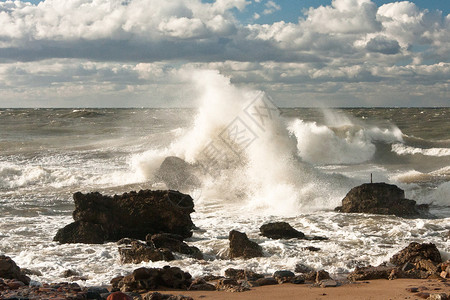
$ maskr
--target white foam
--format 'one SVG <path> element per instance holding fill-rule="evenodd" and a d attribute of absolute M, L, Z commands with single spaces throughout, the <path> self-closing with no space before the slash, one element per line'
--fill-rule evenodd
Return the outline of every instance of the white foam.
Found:
<path fill-rule="evenodd" d="M 326 119 L 332 125 L 319 125 L 315 122 L 306 122 L 298 119 L 292 122 L 288 129 L 292 132 L 297 139 L 298 154 L 306 161 L 316 164 L 354 164 L 364 162 L 370 160 L 375 153 L 376 149 L 375 142 L 379 141 L 387 143 L 402 141 L 402 132 L 396 127 L 386 128 L 370 127 L 366 128 L 351 122 L 349 118 L 345 118 L 337 114 L 337 117 L 333 117 L 332 111 L 326 110 Z"/>
<path fill-rule="evenodd" d="M 412 155 L 419 154 L 427 156 L 433 156 L 437 157 L 450 156 L 450 148 L 429 148 L 427 149 L 408 146 L 400 143 L 397 143 L 392 145 L 392 151 L 398 154 L 399 155 Z"/>

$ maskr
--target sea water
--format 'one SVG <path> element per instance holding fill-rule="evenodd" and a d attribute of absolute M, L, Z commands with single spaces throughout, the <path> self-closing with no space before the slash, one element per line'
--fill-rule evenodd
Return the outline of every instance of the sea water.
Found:
<path fill-rule="evenodd" d="M 261 273 L 270 274 L 277 270 L 294 270 L 297 264 L 325 270 L 337 276 L 350 272 L 357 266 L 378 265 L 411 242 L 431 242 L 436 244 L 444 258 L 450 258 L 450 108 L 353 108 L 349 109 L 277 108 L 274 101 L 264 92 L 235 87 L 219 76 L 210 76 L 202 82 L 198 108 L 154 109 L 147 108 L 113 109 L 0 109 L 0 253 L 12 257 L 20 267 L 41 272 L 30 277 L 36 282 L 55 282 L 71 280 L 63 277 L 63 272 L 70 269 L 79 273 L 85 280 L 73 279 L 83 285 L 106 285 L 113 277 L 126 274 L 138 267 L 178 266 L 196 276 L 211 274 L 222 275 L 227 268 L 246 268 Z M 153 176 L 166 156 L 177 156 L 199 168 L 201 185 L 183 189 L 194 198 L 195 208 L 192 218 L 198 228 L 187 242 L 203 251 L 206 260 L 198 260 L 176 253 L 176 261 L 121 264 L 116 243 L 99 245 L 77 244 L 61 244 L 52 241 L 58 229 L 72 222 L 73 193 L 98 191 L 110 195 L 141 189 L 165 189 L 165 185 Z M 393 216 L 335 213 L 334 209 L 352 187 L 370 181 L 371 176 L 375 182 L 393 183 L 405 190 L 406 197 L 431 206 L 432 219 L 406 219 Z M 241 231 L 262 246 L 265 256 L 248 260 L 227 258 L 228 234 L 233 229 Z M 308 235 L 324 236 L 330 239 L 321 241 L 297 240 L 272 240 L 259 235 L 259 226 L 272 221 L 284 221 Z M 317 252 L 307 250 L 308 245 L 320 248 Z"/>

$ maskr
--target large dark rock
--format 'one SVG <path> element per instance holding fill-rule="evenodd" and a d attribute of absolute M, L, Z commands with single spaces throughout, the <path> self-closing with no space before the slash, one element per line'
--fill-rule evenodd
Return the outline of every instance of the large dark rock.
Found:
<path fill-rule="evenodd" d="M 27 286 L 30 282 L 30 278 L 22 273 L 21 269 L 16 264 L 10 257 L 4 255 L 0 255 L 0 278 L 10 279 L 14 279 L 24 283 Z"/>
<path fill-rule="evenodd" d="M 78 192 L 73 195 L 75 203 L 75 209 L 73 213 L 74 222 L 59 230 L 53 240 L 63 243 L 102 243 L 106 241 L 117 241 L 125 237 L 144 240 L 147 234 L 163 233 L 164 232 L 177 234 L 186 237 L 192 236 L 193 223 L 190 216 L 193 211 L 194 204 L 192 198 L 188 195 L 173 190 L 159 191 L 141 190 L 111 197 L 102 195 L 98 192 L 85 194 Z"/>
<path fill-rule="evenodd" d="M 377 267 L 370 266 L 366 267 L 357 267 L 348 277 L 348 279 L 354 281 L 359 280 L 382 279 L 410 278 L 419 279 L 425 279 L 431 276 L 439 277 L 441 269 L 441 257 L 438 250 L 434 244 L 421 244 L 414 242 L 409 244 L 406 248 L 395 254 L 390 260 L 391 265 L 390 266 L 385 263 Z"/>
<path fill-rule="evenodd" d="M 166 248 L 171 251 L 189 255 L 190 256 L 197 259 L 203 259 L 203 255 L 200 250 L 196 247 L 187 245 L 183 240 L 182 236 L 174 234 L 163 233 L 159 234 L 147 235 L 146 240 L 148 245 L 150 245 L 156 248 Z"/>
<path fill-rule="evenodd" d="M 180 158 L 174 156 L 166 157 L 155 174 L 155 178 L 165 183 L 168 189 L 183 190 L 200 186 L 200 181 L 195 175 L 196 170 L 194 166 L 186 162 Z"/>
<path fill-rule="evenodd" d="M 285 222 L 274 222 L 272 223 L 265 224 L 260 227 L 260 229 L 261 235 L 272 239 L 282 239 L 301 238 L 299 239 L 305 238 L 305 234 L 295 229 L 289 224 Z"/>
<path fill-rule="evenodd" d="M 256 257 L 262 257 L 263 255 L 262 248 L 258 244 L 254 242 L 249 240 L 246 234 L 235 230 L 232 230 L 229 234 L 230 245 L 229 254 L 230 258 L 235 258 L 242 257 L 246 259 Z"/>
<path fill-rule="evenodd" d="M 143 267 L 135 270 L 130 275 L 118 277 L 111 280 L 113 290 L 119 290 L 123 292 L 133 292 L 142 293 L 160 288 L 182 289 L 186 290 L 192 284 L 192 278 L 190 274 L 181 270 L 180 268 L 176 267 L 165 266 L 164 268 L 147 268 Z"/>
<path fill-rule="evenodd" d="M 396 186 L 384 183 L 368 183 L 352 188 L 342 201 L 342 206 L 335 208 L 336 211 L 347 213 L 365 213 L 389 215 L 394 215 L 402 217 L 414 217 L 426 213 L 428 209 L 428 205 L 417 205 L 414 200 L 405 199 L 404 191 Z"/>
<path fill-rule="evenodd" d="M 414 264 L 424 260 L 429 260 L 437 265 L 442 262 L 442 259 L 439 251 L 435 245 L 431 243 L 425 243 L 421 244 L 416 242 L 412 242 L 405 248 L 393 256 L 390 260 L 394 265 L 401 266 L 406 263 L 410 263 Z"/>

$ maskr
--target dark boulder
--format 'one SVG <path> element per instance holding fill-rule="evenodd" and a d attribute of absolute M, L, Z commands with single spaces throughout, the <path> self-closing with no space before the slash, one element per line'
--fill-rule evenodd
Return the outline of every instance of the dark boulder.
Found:
<path fill-rule="evenodd" d="M 10 257 L 4 255 L 0 255 L 0 278 L 9 279 L 14 279 L 19 281 L 27 285 L 30 283 L 30 278 L 22 273 L 21 269 L 16 264 Z"/>
<path fill-rule="evenodd" d="M 135 270 L 130 275 L 118 277 L 111 280 L 113 290 L 119 290 L 123 292 L 130 292 L 143 293 L 160 288 L 182 289 L 185 290 L 192 284 L 192 278 L 190 274 L 181 270 L 180 268 L 176 267 L 165 266 L 164 268 L 147 268 L 143 267 Z"/>
<path fill-rule="evenodd" d="M 183 240 L 182 236 L 174 234 L 163 233 L 161 234 L 147 235 L 146 239 L 147 243 L 155 248 L 166 248 L 171 251 L 180 253 L 185 254 L 197 259 L 203 259 L 203 255 L 200 250 L 196 247 L 187 245 Z"/>
<path fill-rule="evenodd" d="M 256 257 L 262 257 L 263 255 L 262 248 L 258 244 L 254 242 L 249 240 L 246 234 L 235 230 L 232 230 L 229 234 L 230 245 L 229 254 L 230 258 L 235 258 L 242 257 L 246 259 Z"/>
<path fill-rule="evenodd" d="M 433 277 L 438 277 L 441 270 L 440 268 L 442 260 L 439 252 L 435 245 L 430 243 L 418 244 L 420 243 L 412 242 L 405 248 L 394 255 L 390 260 L 391 265 L 384 263 L 377 267 L 370 266 L 366 267 L 357 267 L 348 277 L 348 279 L 354 281 L 359 280 L 382 279 L 410 278 L 419 279 L 424 279 Z"/>
<path fill-rule="evenodd" d="M 380 266 L 376 267 L 370 266 L 366 266 L 368 267 L 358 267 L 351 273 L 347 276 L 347 279 L 351 281 L 371 280 L 378 279 L 389 279 L 389 277 L 392 272 L 395 268 L 395 267 Z"/>
<path fill-rule="evenodd" d="M 200 182 L 198 178 L 194 175 L 196 171 L 194 166 L 186 162 L 182 159 L 174 156 L 166 157 L 155 174 L 155 179 L 159 180 L 165 183 L 168 189 L 181 190 L 198 187 L 200 186 Z"/>
<path fill-rule="evenodd" d="M 417 205 L 414 200 L 405 199 L 404 191 L 396 186 L 384 183 L 368 183 L 355 187 L 350 190 L 342 201 L 342 206 L 335 208 L 336 211 L 347 213 L 364 213 L 388 215 L 394 215 L 402 217 L 416 217 L 425 214 L 428 210 L 428 206 L 424 205 Z"/>
<path fill-rule="evenodd" d="M 171 261 L 175 259 L 173 255 L 169 249 L 163 248 L 157 248 L 153 247 L 141 242 L 134 240 L 130 244 L 125 246 L 119 247 L 119 251 L 120 257 L 122 263 L 136 263 L 153 261 Z"/>
<path fill-rule="evenodd" d="M 295 229 L 289 224 L 285 222 L 274 222 L 272 223 L 265 224 L 260 227 L 260 229 L 261 235 L 272 239 L 282 239 L 301 238 L 299 239 L 305 238 L 305 234 Z"/>
<path fill-rule="evenodd" d="M 193 211 L 194 204 L 191 196 L 174 191 L 158 191 L 142 190 L 138 192 L 125 193 L 121 195 L 116 195 L 112 197 L 104 196 L 97 192 L 85 194 L 78 192 L 73 195 L 75 203 L 75 209 L 73 213 L 74 222 L 59 230 L 53 240 L 63 243 L 102 243 L 106 241 L 116 241 L 126 237 L 144 240 L 147 234 L 152 234 L 165 232 L 177 234 L 186 237 L 192 236 L 193 223 L 190 216 Z"/>
<path fill-rule="evenodd" d="M 416 242 L 412 242 L 405 248 L 393 256 L 390 260 L 390 262 L 397 266 L 402 266 L 406 263 L 410 263 L 414 264 L 424 260 L 429 260 L 437 265 L 441 263 L 442 259 L 439 251 L 435 245 L 431 243 L 425 243 L 421 244 Z"/>
<path fill-rule="evenodd" d="M 260 278 L 264 278 L 264 275 L 260 274 L 254 272 L 249 270 L 239 269 L 230 268 L 225 270 L 225 276 L 232 279 L 239 280 L 255 281 Z"/>

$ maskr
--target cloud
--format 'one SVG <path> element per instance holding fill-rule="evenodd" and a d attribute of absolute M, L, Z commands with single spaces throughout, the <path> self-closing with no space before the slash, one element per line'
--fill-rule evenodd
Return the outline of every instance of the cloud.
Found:
<path fill-rule="evenodd" d="M 421 101 L 416 95 L 426 93 L 436 106 L 449 101 L 448 89 L 450 46 L 450 16 L 443 16 L 441 12 L 422 9 L 408 1 L 388 3 L 379 7 L 370 0 L 333 0 L 330 5 L 308 8 L 296 23 L 282 21 L 271 24 L 245 24 L 239 21 L 236 11 L 250 10 L 250 0 L 219 0 L 212 3 L 195 0 L 47 0 L 36 6 L 25 2 L 8 0 L 0 3 L 0 96 L 2 103 L 14 103 L 14 99 L 63 99 L 69 95 L 73 99 L 94 99 L 96 94 L 103 99 L 114 99 L 113 104 L 119 103 L 121 97 L 135 100 L 137 106 L 144 105 L 150 93 L 156 106 L 164 104 L 164 99 L 180 99 L 189 85 L 177 77 L 180 72 L 187 73 L 193 69 L 215 69 L 230 77 L 233 83 L 249 85 L 266 90 L 280 97 L 282 103 L 297 103 L 301 97 L 304 104 L 317 101 L 333 102 L 341 104 L 371 101 L 379 103 L 395 98 L 404 103 Z M 273 1 L 266 1 L 264 8 L 272 13 L 282 8 Z M 261 16 L 253 11 L 253 20 Z"/>
<path fill-rule="evenodd" d="M 274 13 L 276 11 L 277 11 L 281 10 L 281 6 L 270 0 L 271 1 L 269 1 L 265 3 L 265 7 L 266 7 L 263 12 L 264 15 L 268 15 Z"/>

